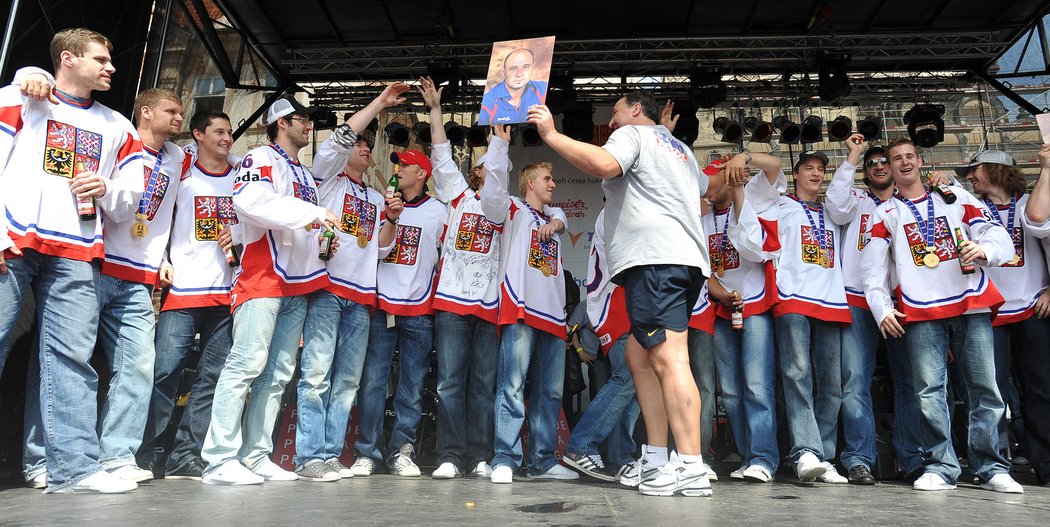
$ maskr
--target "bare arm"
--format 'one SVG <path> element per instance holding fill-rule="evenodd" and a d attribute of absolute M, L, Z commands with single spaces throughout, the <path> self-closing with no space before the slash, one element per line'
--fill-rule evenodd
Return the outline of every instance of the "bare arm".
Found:
<path fill-rule="evenodd" d="M 1026 216 L 1028 221 L 1034 224 L 1041 224 L 1050 219 L 1050 144 L 1045 144 L 1039 149 L 1040 172 L 1039 176 L 1028 200 L 1026 210 Z"/>
<path fill-rule="evenodd" d="M 600 147 L 586 143 L 574 140 L 558 132 L 555 128 L 553 118 L 548 108 L 544 105 L 538 105 L 529 110 L 529 122 L 535 124 L 544 142 L 576 168 L 590 175 L 604 179 L 615 178 L 623 173 L 617 160 L 608 152 Z"/>

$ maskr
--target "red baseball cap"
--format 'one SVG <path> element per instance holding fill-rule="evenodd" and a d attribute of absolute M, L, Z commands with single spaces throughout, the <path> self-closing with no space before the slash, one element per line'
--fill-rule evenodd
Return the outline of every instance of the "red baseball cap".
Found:
<path fill-rule="evenodd" d="M 428 179 L 432 173 L 432 167 L 429 159 L 422 151 L 411 149 L 400 153 L 394 152 L 390 153 L 390 161 L 396 164 L 417 165 L 427 173 Z"/>
<path fill-rule="evenodd" d="M 722 159 L 720 158 L 714 160 L 702 170 L 707 176 L 713 176 L 717 174 L 721 170 L 724 163 Z"/>

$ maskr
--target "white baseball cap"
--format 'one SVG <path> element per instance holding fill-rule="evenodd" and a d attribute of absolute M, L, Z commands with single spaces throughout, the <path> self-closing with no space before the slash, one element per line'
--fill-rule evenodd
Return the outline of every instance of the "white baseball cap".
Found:
<path fill-rule="evenodd" d="M 297 114 L 305 116 L 309 116 L 316 112 L 317 107 L 305 107 L 294 99 L 282 97 L 273 103 L 268 110 L 266 120 L 266 124 L 271 124 L 280 118 L 292 114 Z"/>
<path fill-rule="evenodd" d="M 966 177 L 969 172 L 972 168 L 985 163 L 999 164 L 1009 166 L 1014 166 L 1014 159 L 1004 151 L 996 150 L 985 150 L 974 155 L 971 159 L 969 164 L 955 169 L 956 173 L 958 177 Z"/>

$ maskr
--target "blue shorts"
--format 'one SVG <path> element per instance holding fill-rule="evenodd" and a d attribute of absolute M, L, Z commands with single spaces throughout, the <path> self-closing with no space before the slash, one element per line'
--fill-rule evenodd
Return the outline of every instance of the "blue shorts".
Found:
<path fill-rule="evenodd" d="M 705 278 L 699 267 L 664 264 L 632 267 L 622 272 L 627 312 L 631 326 L 631 333 L 642 346 L 647 349 L 666 341 L 665 330 L 680 331 L 687 331 L 692 309 L 698 300 Z"/>

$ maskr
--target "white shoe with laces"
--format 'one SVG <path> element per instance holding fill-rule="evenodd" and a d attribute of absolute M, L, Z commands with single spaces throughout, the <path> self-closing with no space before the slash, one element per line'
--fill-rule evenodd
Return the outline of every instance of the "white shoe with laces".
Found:
<path fill-rule="evenodd" d="M 375 466 L 374 462 L 370 458 L 364 457 L 358 457 L 350 468 L 354 477 L 367 477 L 373 474 Z"/>
<path fill-rule="evenodd" d="M 463 476 L 462 472 L 454 463 L 448 462 L 443 462 L 437 469 L 433 471 L 432 476 L 433 479 L 452 479 Z"/>
<path fill-rule="evenodd" d="M 264 482 L 264 478 L 243 466 L 237 459 L 231 459 L 224 462 L 214 469 L 208 470 L 204 473 L 201 480 L 203 484 L 220 485 L 244 485 L 261 484 Z"/>
<path fill-rule="evenodd" d="M 848 483 L 848 479 L 837 472 L 836 466 L 829 462 L 824 462 L 825 472 L 817 477 L 817 481 L 825 483 L 838 484 L 844 484 Z"/>
<path fill-rule="evenodd" d="M 734 480 L 744 480 L 745 478 L 744 473 L 747 467 L 742 466 L 735 470 L 730 473 L 730 478 Z"/>
<path fill-rule="evenodd" d="M 414 463 L 411 457 L 414 450 L 413 445 L 406 443 L 400 447 L 399 451 L 396 455 L 392 469 L 392 473 L 398 476 L 405 477 L 419 477 L 421 474 L 419 467 Z"/>
<path fill-rule="evenodd" d="M 643 457 L 628 464 L 621 468 L 619 481 L 623 485 L 630 487 L 637 487 L 640 483 L 656 476 L 661 467 L 650 463 L 643 455 Z"/>
<path fill-rule="evenodd" d="M 492 470 L 490 477 L 490 481 L 495 484 L 510 484 L 513 480 L 514 471 L 510 466 L 504 465 L 496 465 Z"/>
<path fill-rule="evenodd" d="M 811 482 L 826 471 L 827 467 L 819 460 L 816 455 L 810 452 L 804 452 L 795 464 L 796 473 L 800 481 L 805 482 Z"/>
<path fill-rule="evenodd" d="M 250 470 L 257 475 L 262 477 L 266 481 L 295 481 L 300 478 L 293 472 L 283 469 L 268 458 L 264 458 L 256 467 Z"/>
<path fill-rule="evenodd" d="M 954 490 L 956 489 L 956 485 L 949 483 L 936 473 L 930 472 L 926 472 L 913 483 L 913 489 L 923 491 L 935 491 Z"/>
<path fill-rule="evenodd" d="M 468 474 L 468 476 L 475 477 L 483 477 L 487 478 L 491 476 L 492 472 L 492 468 L 484 461 L 480 461 Z"/>
<path fill-rule="evenodd" d="M 566 467 L 559 464 L 555 464 L 545 472 L 533 475 L 527 475 L 527 478 L 534 479 L 547 479 L 570 480 L 579 479 L 579 474 L 576 472 Z"/>
<path fill-rule="evenodd" d="M 124 480 L 136 483 L 145 483 L 153 480 L 153 472 L 142 469 L 137 466 L 132 464 L 122 466 L 107 470 L 111 474 Z"/>
<path fill-rule="evenodd" d="M 135 490 L 138 486 L 136 482 L 129 481 L 104 470 L 100 470 L 76 483 L 72 484 L 51 492 L 52 493 L 85 493 L 108 494 L 126 493 Z"/>
<path fill-rule="evenodd" d="M 703 462 L 691 463 L 684 463 L 673 454 L 669 463 L 660 468 L 656 476 L 640 483 L 638 488 L 642 494 L 653 496 L 669 496 L 680 495 L 690 497 L 712 496 L 712 490 L 707 468 Z"/>
<path fill-rule="evenodd" d="M 773 480 L 773 475 L 765 467 L 755 464 L 757 465 L 751 465 L 744 469 L 743 474 L 744 479 L 756 482 L 767 483 Z"/>

